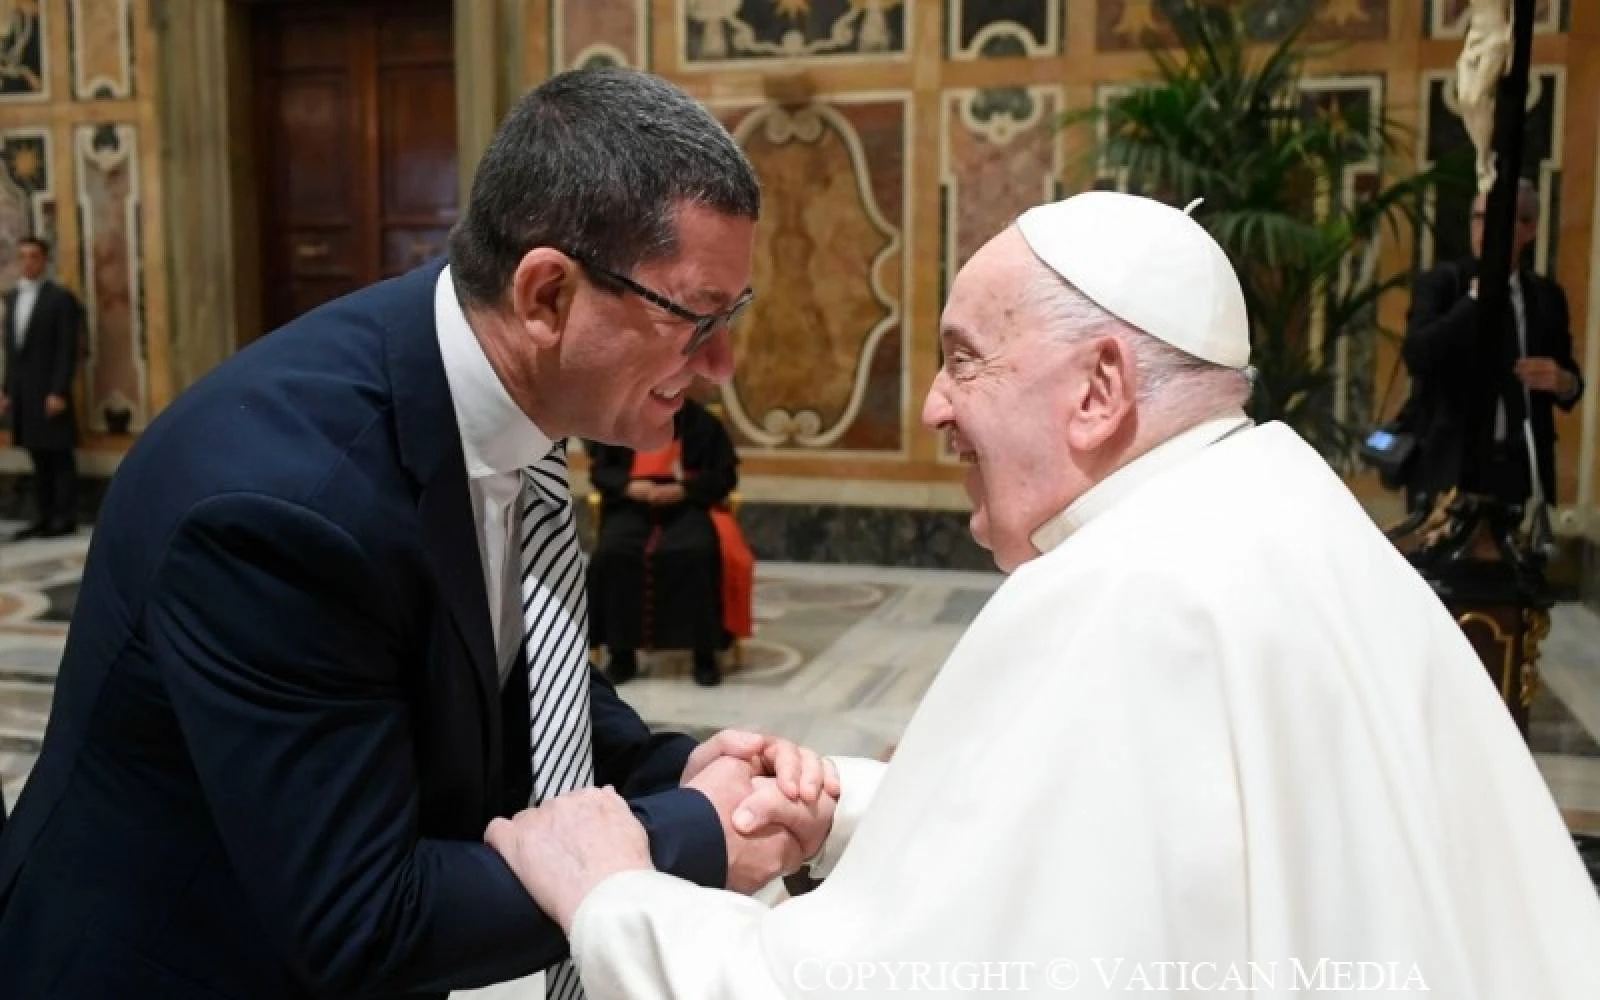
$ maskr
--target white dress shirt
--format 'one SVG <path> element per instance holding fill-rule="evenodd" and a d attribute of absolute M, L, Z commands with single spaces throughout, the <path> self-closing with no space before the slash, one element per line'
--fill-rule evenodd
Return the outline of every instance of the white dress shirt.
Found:
<path fill-rule="evenodd" d="M 24 344 L 29 321 L 36 305 L 41 285 L 41 281 L 20 278 L 16 287 L 16 319 L 15 328 L 16 346 L 19 350 Z"/>
<path fill-rule="evenodd" d="M 517 501 L 521 493 L 521 470 L 546 455 L 553 443 L 511 399 L 471 329 L 453 288 L 448 266 L 438 276 L 434 305 L 436 329 L 445 373 L 461 437 L 476 532 L 482 564 L 502 686 L 515 663 L 522 629 L 504 624 L 521 620 L 519 547 L 514 542 L 520 522 Z"/>

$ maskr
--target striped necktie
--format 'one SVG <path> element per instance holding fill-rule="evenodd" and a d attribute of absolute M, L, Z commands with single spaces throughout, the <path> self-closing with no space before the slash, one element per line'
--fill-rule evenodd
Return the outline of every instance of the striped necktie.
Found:
<path fill-rule="evenodd" d="M 594 784 L 588 676 L 586 562 L 578 541 L 566 466 L 565 441 L 557 441 L 543 459 L 526 469 L 521 526 L 521 592 L 526 656 L 529 672 L 530 730 L 533 782 L 533 806 L 570 790 Z M 552 1000 L 581 1000 L 584 994 L 575 968 L 569 959 L 547 969 L 545 995 Z"/>

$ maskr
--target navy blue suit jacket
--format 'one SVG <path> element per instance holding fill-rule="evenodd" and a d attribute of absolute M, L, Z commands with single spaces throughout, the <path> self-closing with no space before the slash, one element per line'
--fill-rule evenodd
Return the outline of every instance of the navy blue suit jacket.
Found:
<path fill-rule="evenodd" d="M 323 307 L 240 352 L 184 394 L 150 426 L 120 466 L 97 522 L 40 759 L 0 839 L 0 997 L 241 998 L 414 996 L 517 977 L 564 956 L 566 941 L 481 837 L 488 821 L 526 805 L 530 785 L 525 671 L 501 692 L 461 446 L 432 320 L 437 263 Z M 706 885 L 722 885 L 727 861 L 719 819 L 702 794 L 676 786 L 693 741 L 652 735 L 597 672 L 591 675 L 596 782 L 617 786 L 646 826 L 657 866 Z"/>

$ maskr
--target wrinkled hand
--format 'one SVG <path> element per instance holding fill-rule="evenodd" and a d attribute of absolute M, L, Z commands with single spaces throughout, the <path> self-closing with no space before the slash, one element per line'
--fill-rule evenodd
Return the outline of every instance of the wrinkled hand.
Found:
<path fill-rule="evenodd" d="M 744 836 L 733 827 L 732 816 L 741 804 L 750 798 L 755 790 L 754 780 L 755 774 L 751 764 L 733 757 L 722 757 L 709 764 L 687 783 L 687 787 L 694 788 L 706 796 L 717 815 L 724 834 L 727 857 L 726 887 L 739 893 L 752 893 L 780 875 L 797 870 L 807 858 L 797 838 L 785 829 L 769 826 L 757 836 Z"/>
<path fill-rule="evenodd" d="M 622 871 L 652 869 L 647 836 L 625 802 L 611 787 L 579 789 L 553 799 L 536 808 L 525 809 L 510 821 L 497 817 L 486 829 L 485 841 L 500 854 L 541 909 L 569 933 L 573 917 L 585 897 L 605 878 Z"/>
<path fill-rule="evenodd" d="M 47 417 L 55 417 L 65 412 L 67 408 L 67 404 L 65 398 L 59 395 L 52 394 L 45 396 L 44 405 L 45 413 Z"/>
<path fill-rule="evenodd" d="M 681 483 L 665 483 L 655 485 L 651 498 L 651 502 L 656 505 L 670 505 L 680 503 L 684 500 L 686 493 Z"/>
<path fill-rule="evenodd" d="M 1545 357 L 1530 357 L 1519 360 L 1515 366 L 1515 374 L 1528 389 L 1551 392 L 1561 396 L 1569 395 L 1575 387 L 1575 378 L 1552 359 Z"/>
<path fill-rule="evenodd" d="M 647 480 L 631 480 L 625 489 L 625 494 L 629 499 L 642 503 L 650 503 L 655 484 Z"/>
<path fill-rule="evenodd" d="M 823 793 L 837 798 L 839 792 L 837 773 L 829 767 L 825 770 L 822 758 L 811 749 L 798 746 L 791 741 L 748 731 L 730 729 L 721 731 L 695 748 L 686 762 L 680 784 L 686 785 L 711 762 L 725 755 L 750 763 L 754 774 L 773 776 L 786 796 L 811 804 Z"/>

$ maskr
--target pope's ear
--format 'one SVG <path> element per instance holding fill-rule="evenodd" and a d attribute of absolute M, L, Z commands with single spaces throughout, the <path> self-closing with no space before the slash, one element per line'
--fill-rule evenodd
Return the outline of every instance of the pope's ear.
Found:
<path fill-rule="evenodd" d="M 514 323 L 542 349 L 552 348 L 558 342 L 567 322 L 581 279 L 578 265 L 570 258 L 553 248 L 536 247 L 524 255 L 513 274 L 509 291 L 509 304 Z"/>
<path fill-rule="evenodd" d="M 1072 399 L 1073 408 L 1068 426 L 1069 440 L 1076 451 L 1093 451 L 1104 445 L 1120 432 L 1134 412 L 1136 381 L 1134 357 L 1119 337 L 1109 335 L 1097 339 L 1087 348 L 1081 386 Z"/>

